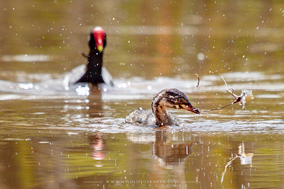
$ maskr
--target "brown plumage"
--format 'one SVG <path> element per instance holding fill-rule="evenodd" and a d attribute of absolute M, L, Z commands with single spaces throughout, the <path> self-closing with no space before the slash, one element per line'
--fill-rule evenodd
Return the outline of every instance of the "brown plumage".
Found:
<path fill-rule="evenodd" d="M 198 114 L 200 113 L 198 109 L 194 108 L 189 101 L 184 93 L 177 89 L 173 88 L 169 89 L 165 89 L 160 92 L 156 95 L 154 97 L 152 101 L 151 108 L 152 106 L 152 111 L 148 110 L 136 110 L 129 114 L 126 118 L 125 122 L 143 126 L 151 126 L 155 125 L 161 127 L 159 126 L 173 125 L 177 125 L 177 126 L 181 125 L 177 118 L 167 112 L 166 109 L 167 108 L 184 109 L 192 112 Z"/>

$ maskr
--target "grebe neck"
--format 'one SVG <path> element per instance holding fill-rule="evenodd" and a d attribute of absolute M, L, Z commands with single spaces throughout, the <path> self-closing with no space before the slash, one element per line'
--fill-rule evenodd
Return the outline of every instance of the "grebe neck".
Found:
<path fill-rule="evenodd" d="M 163 97 L 163 93 L 161 93 L 154 97 L 151 105 L 152 107 L 152 112 L 154 113 L 156 120 L 156 125 L 159 126 L 171 125 L 172 124 L 169 118 L 168 114 L 166 110 L 165 101 Z"/>

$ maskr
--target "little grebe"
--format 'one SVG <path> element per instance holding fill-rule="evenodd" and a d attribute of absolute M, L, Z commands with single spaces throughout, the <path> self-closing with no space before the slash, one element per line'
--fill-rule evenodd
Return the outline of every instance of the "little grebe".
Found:
<path fill-rule="evenodd" d="M 86 82 L 87 83 L 91 83 L 92 85 L 96 85 L 100 83 L 104 83 L 108 85 L 113 86 L 113 84 L 111 76 L 107 70 L 107 69 L 102 66 L 103 62 L 103 53 L 104 49 L 106 46 L 106 34 L 102 27 L 96 27 L 91 31 L 90 35 L 89 44 L 90 51 L 87 57 L 88 58 L 88 62 L 85 73 L 76 83 Z"/>
<path fill-rule="evenodd" d="M 166 111 L 166 107 L 171 108 L 180 109 L 184 109 L 192 112 L 198 114 L 200 113 L 198 109 L 194 108 L 189 101 L 184 93 L 177 89 L 173 88 L 169 89 L 165 89 L 160 92 L 156 95 L 154 97 L 152 101 L 151 108 L 152 106 L 152 111 L 148 110 L 136 110 L 129 114 L 126 118 L 125 122 L 143 126 L 150 126 L 157 125 L 157 126 L 176 125 L 178 126 L 182 124 L 178 121 L 178 119 L 173 116 Z"/>

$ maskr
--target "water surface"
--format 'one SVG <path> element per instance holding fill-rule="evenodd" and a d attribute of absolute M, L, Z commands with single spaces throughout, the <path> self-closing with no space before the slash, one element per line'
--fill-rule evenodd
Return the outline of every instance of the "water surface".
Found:
<path fill-rule="evenodd" d="M 256 1 L 168 1 L 111 1 L 95 2 L 86 0 L 78 2 L 68 1 L 25 1 L 25 3 L 12 0 L 3 2 L 1 7 L 0 54 L 0 129 L 0 188 L 258 188 L 283 188 L 283 107 L 284 103 L 283 34 L 283 18 L 284 4 L 280 2 Z M 124 118 L 132 111 L 139 108 L 150 109 L 151 100 L 155 94 L 165 88 L 177 88 L 185 92 L 192 104 L 204 113 L 197 115 L 180 110 L 168 110 L 184 122 L 183 128 L 170 126 L 162 129 L 150 127 L 143 128 L 124 123 Z M 108 41 L 104 56 L 104 64 L 114 78 L 115 88 L 103 87 L 102 92 L 90 90 L 88 86 L 67 85 L 66 78 L 73 79 L 74 74 L 80 75 L 76 67 L 86 63 L 86 59 L 80 55 L 88 52 L 87 44 L 89 32 L 96 25 L 102 26 L 107 32 Z M 206 113 L 204 111 L 231 103 L 236 99 L 228 92 L 221 76 L 225 78 L 229 88 L 233 88 L 235 93 L 240 96 L 242 89 L 252 89 L 255 98 L 247 102 L 245 108 L 236 104 L 223 109 Z M 196 74 L 200 75 L 200 83 L 198 88 Z"/>

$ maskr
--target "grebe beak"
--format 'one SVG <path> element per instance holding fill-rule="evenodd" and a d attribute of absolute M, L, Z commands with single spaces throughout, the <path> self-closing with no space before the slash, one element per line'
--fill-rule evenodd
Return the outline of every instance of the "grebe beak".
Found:
<path fill-rule="evenodd" d="M 187 105 L 183 104 L 181 105 L 183 109 L 190 111 L 197 114 L 200 114 L 200 111 L 196 108 L 191 105 Z"/>

